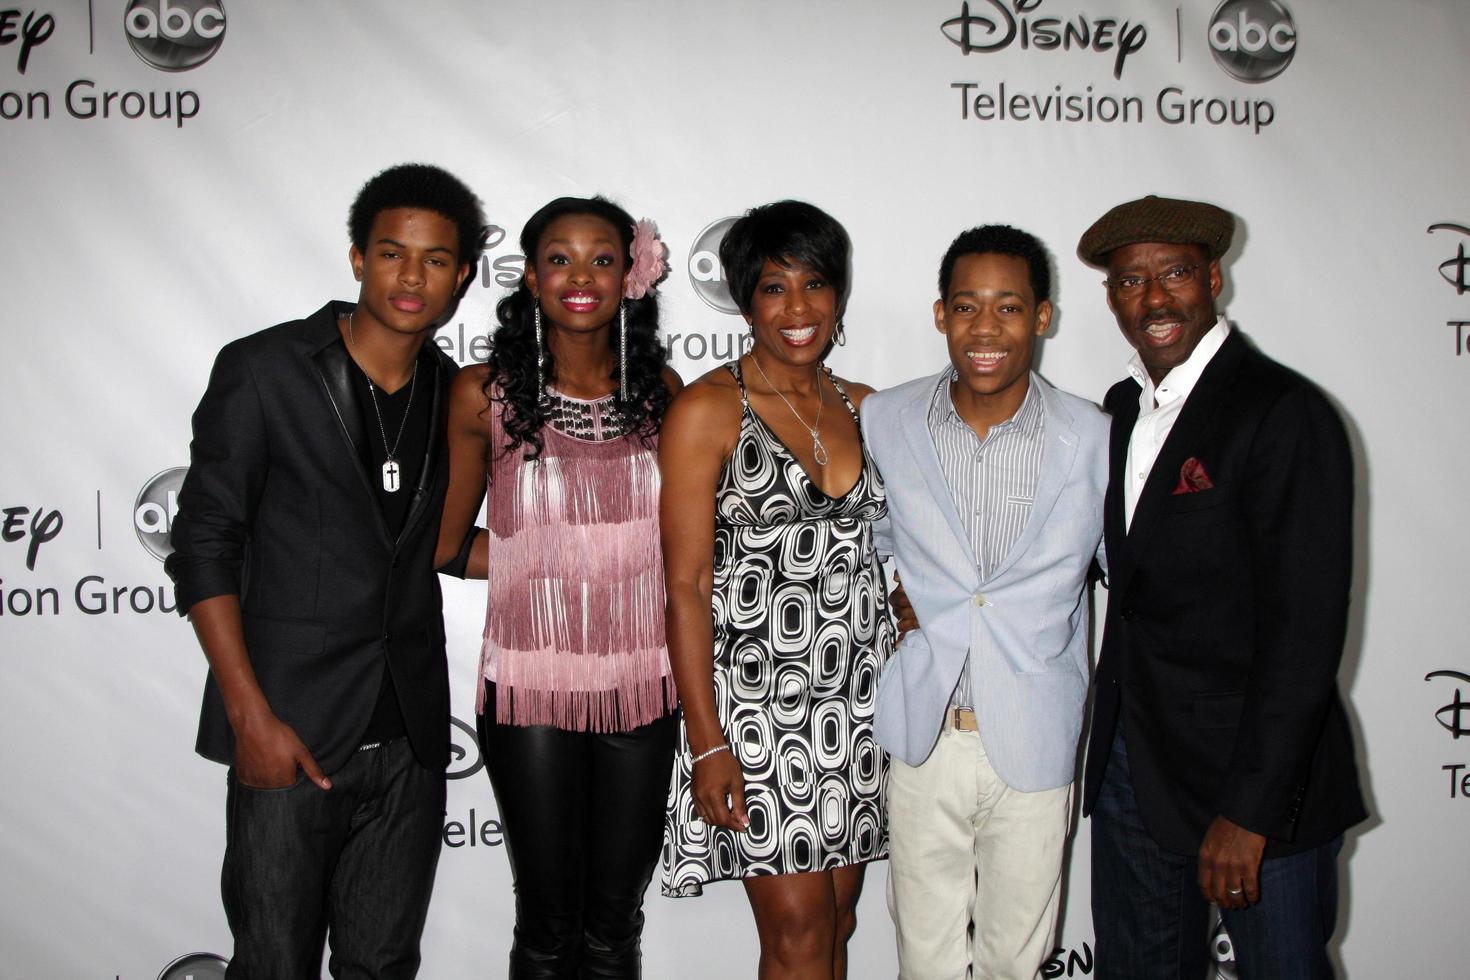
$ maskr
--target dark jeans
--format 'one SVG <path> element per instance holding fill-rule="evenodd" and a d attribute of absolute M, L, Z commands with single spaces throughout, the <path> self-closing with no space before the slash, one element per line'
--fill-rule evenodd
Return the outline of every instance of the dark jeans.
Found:
<path fill-rule="evenodd" d="M 395 980 L 415 977 L 420 963 L 419 945 L 441 844 L 445 794 L 444 775 L 419 765 L 406 739 L 400 738 L 373 749 L 360 750 L 332 776 L 332 789 L 324 791 L 303 778 L 289 788 L 262 790 L 242 785 L 231 770 L 228 778 L 226 847 L 222 878 L 223 904 L 236 945 L 226 975 L 233 980 L 315 980 L 319 978 L 324 935 L 330 939 L 329 972 L 342 980 Z"/>
<path fill-rule="evenodd" d="M 637 978 L 641 972 L 642 902 L 661 849 L 663 822 L 677 730 L 674 714 L 626 733 L 605 734 L 567 731 L 544 726 L 521 727 L 494 723 L 494 685 L 490 685 L 484 712 L 479 719 L 480 741 L 496 797 L 515 887 L 516 919 L 510 962 L 510 978 Z"/>
<path fill-rule="evenodd" d="M 1198 855 L 1181 855 L 1162 850 L 1150 836 L 1139 813 L 1129 771 L 1125 742 L 1121 732 L 1116 736 L 1092 817 L 1092 906 L 1096 944 L 1096 976 L 1102 980 L 1203 979 L 1207 969 L 1209 907 L 1198 889 Z M 1233 946 L 1236 974 L 1242 980 L 1318 980 L 1334 976 L 1325 950 L 1334 930 L 1337 910 L 1336 859 L 1343 842 L 1341 836 L 1326 844 L 1300 853 L 1263 861 L 1260 871 L 1260 902 L 1243 910 L 1222 910 L 1222 917 Z"/>

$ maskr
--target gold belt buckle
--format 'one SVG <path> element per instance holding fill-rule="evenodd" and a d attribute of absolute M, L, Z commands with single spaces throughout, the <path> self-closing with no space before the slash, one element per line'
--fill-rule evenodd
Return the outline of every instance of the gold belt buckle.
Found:
<path fill-rule="evenodd" d="M 950 721 L 955 731 L 974 732 L 979 731 L 974 709 L 961 707 L 950 707 Z"/>

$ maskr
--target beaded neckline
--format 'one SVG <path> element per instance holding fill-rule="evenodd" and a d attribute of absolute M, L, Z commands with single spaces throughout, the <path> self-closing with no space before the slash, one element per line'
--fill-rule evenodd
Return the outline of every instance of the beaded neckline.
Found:
<path fill-rule="evenodd" d="M 593 399 L 584 399 L 565 394 L 553 387 L 548 387 L 546 394 L 549 403 L 546 410 L 547 424 L 558 433 L 579 440 L 591 442 L 607 442 L 622 438 L 628 431 L 627 423 L 617 406 L 614 393 Z"/>

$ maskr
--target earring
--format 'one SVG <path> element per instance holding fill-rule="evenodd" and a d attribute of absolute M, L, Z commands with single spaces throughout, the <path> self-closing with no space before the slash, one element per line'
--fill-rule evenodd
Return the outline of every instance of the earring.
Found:
<path fill-rule="evenodd" d="M 845 346 L 846 342 L 845 323 L 839 321 L 835 334 L 835 344 L 838 346 Z"/>
<path fill-rule="evenodd" d="M 534 324 L 536 348 L 538 402 L 544 402 L 547 396 L 545 391 L 544 376 L 545 350 L 543 340 L 542 315 L 539 303 L 539 297 L 535 300 L 534 315 Z"/>
<path fill-rule="evenodd" d="M 622 404 L 628 401 L 627 375 L 627 325 L 626 302 L 620 302 L 619 313 L 619 400 Z"/>

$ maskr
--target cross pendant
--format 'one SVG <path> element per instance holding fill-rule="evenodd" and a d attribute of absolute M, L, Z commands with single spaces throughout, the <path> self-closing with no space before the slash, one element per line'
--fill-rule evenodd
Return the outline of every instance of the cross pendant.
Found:
<path fill-rule="evenodd" d="M 389 459 L 382 465 L 382 484 L 384 491 L 392 493 L 399 489 L 400 481 L 400 466 L 396 460 Z"/>

